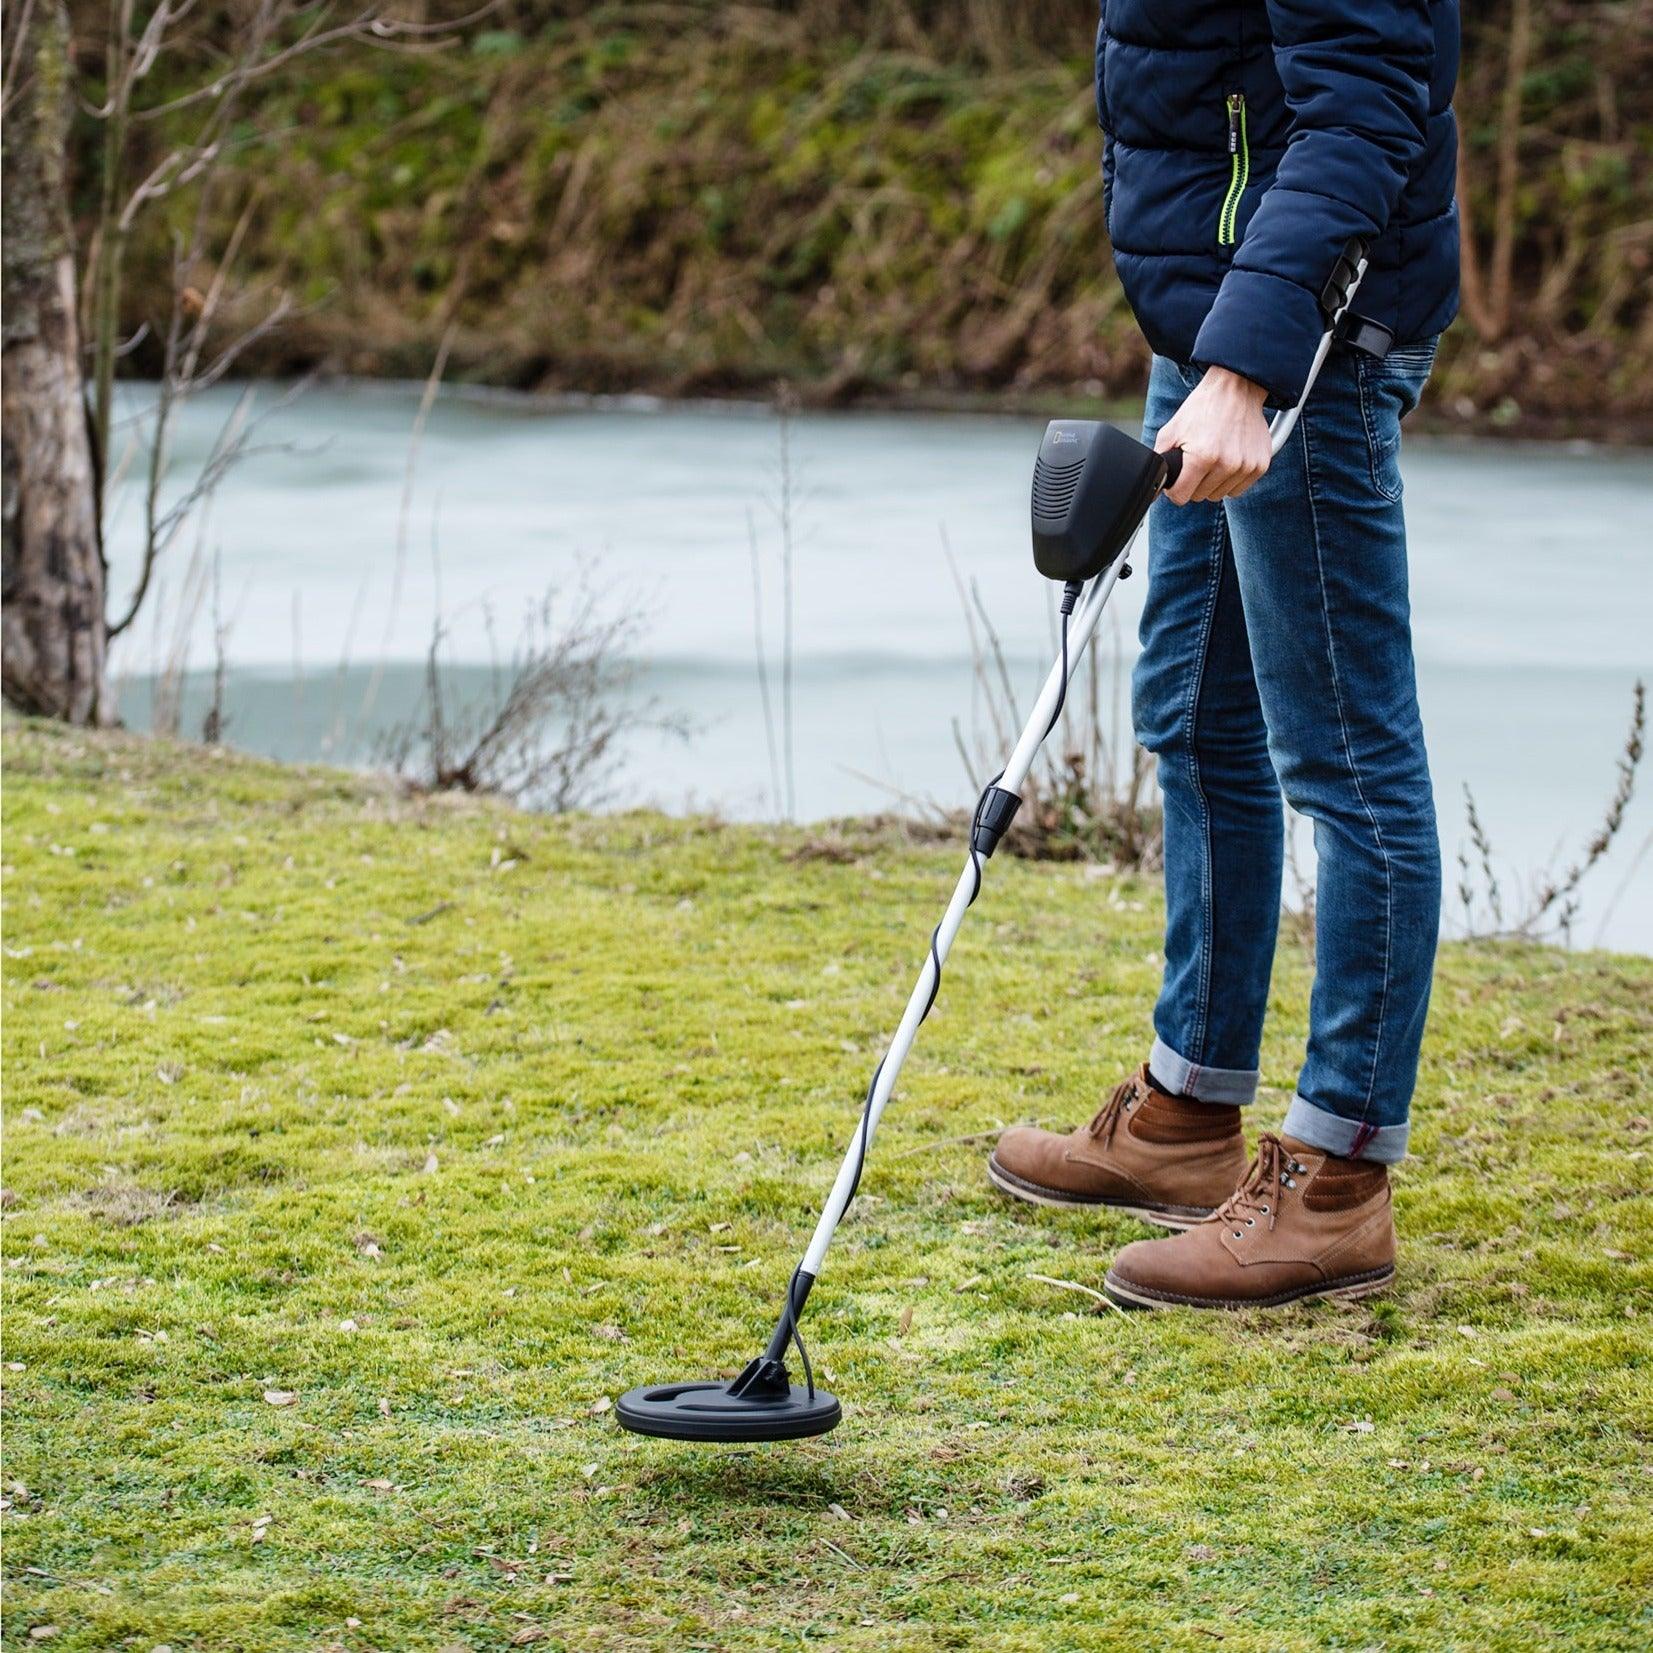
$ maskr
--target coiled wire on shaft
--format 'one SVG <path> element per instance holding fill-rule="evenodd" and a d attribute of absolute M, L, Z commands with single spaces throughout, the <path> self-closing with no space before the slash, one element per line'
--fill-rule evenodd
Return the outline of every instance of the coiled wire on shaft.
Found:
<path fill-rule="evenodd" d="M 872 1107 L 878 1084 L 890 1054 L 888 1047 L 873 1073 L 866 1092 L 856 1137 L 856 1163 L 853 1178 L 836 1220 L 840 1222 L 857 1196 L 868 1150 Z M 1069 625 L 1073 603 L 1078 596 L 1077 582 L 1071 582 L 1065 591 L 1060 619 L 1061 645 L 1058 696 L 1040 743 L 1055 729 L 1064 709 L 1069 677 Z M 965 908 L 973 905 L 981 890 L 984 857 L 974 843 L 989 797 L 1005 772 L 1001 769 L 983 788 L 972 817 L 969 852 L 973 883 Z M 783 1312 L 789 1342 L 796 1348 L 804 1368 L 807 1392 L 812 1401 L 815 1393 L 811 1360 L 799 1330 L 795 1292 L 801 1265 L 790 1278 Z M 924 1023 L 938 998 L 943 966 L 939 952 L 939 933 L 945 914 L 932 931 L 929 947 L 932 980 L 919 1024 Z"/>

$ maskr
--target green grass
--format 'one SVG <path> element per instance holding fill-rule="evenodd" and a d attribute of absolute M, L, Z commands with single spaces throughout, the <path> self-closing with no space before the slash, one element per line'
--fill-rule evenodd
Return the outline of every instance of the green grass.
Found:
<path fill-rule="evenodd" d="M 619 1432 L 605 1400 L 643 1378 L 734 1370 L 763 1338 L 958 858 L 867 830 L 772 832 L 643 816 L 548 820 L 473 801 L 413 801 L 372 780 L 14 722 L 5 737 L 5 1646 L 56 1625 L 54 1648 L 319 1649 L 552 1648 L 1644 1648 L 1653 1637 L 1652 964 L 1594 954 L 1448 947 L 1419 1092 L 1416 1156 L 1398 1175 L 1401 1280 L 1387 1299 L 1253 1316 L 1104 1316 L 1034 1273 L 1094 1284 L 1135 1224 L 1013 1208 L 984 1185 L 980 1136 L 1006 1121 L 1078 1117 L 1142 1053 L 1157 970 L 1158 892 L 1076 867 L 996 861 L 812 1305 L 807 1332 L 848 1416 L 822 1441 L 739 1451 L 645 1442 Z M 1278 1123 L 1302 1032 L 1308 964 L 1295 944 L 1281 955 L 1259 1124 Z"/>

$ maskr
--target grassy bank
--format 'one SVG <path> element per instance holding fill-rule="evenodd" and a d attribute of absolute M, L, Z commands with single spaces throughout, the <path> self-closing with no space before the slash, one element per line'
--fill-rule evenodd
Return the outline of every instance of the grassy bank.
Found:
<path fill-rule="evenodd" d="M 1157 890 L 1066 866 L 996 861 L 811 1312 L 811 1345 L 850 1407 L 844 1427 L 821 1442 L 737 1452 L 641 1442 L 616 1430 L 607 1398 L 645 1376 L 733 1369 L 766 1328 L 954 866 L 955 852 L 857 833 L 768 832 L 646 816 L 551 821 L 476 802 L 413 802 L 374 782 L 157 744 L 9 723 L 5 741 L 5 1646 L 55 1625 L 58 1649 L 849 1648 L 1633 1648 L 1652 1635 L 1653 963 L 1539 950 L 1446 950 L 1420 1092 L 1417 1156 L 1400 1174 L 1401 1282 L 1386 1300 L 1252 1318 L 1104 1317 L 1035 1273 L 1090 1284 L 1137 1225 L 1012 1209 L 984 1185 L 982 1137 L 1007 1120 L 1074 1118 L 1140 1054 L 1157 970 Z M 1282 953 L 1259 1122 L 1278 1121 L 1303 1025 L 1307 960 Z"/>
<path fill-rule="evenodd" d="M 1093 0 L 1027 8 L 820 0 L 790 6 L 516 1 L 436 50 L 405 54 L 362 46 L 309 59 L 264 83 L 237 128 L 213 214 L 222 248 L 251 203 L 228 312 L 246 323 L 282 288 L 307 308 L 244 360 L 255 367 L 423 376 L 451 326 L 454 375 L 540 389 L 764 392 L 784 378 L 818 402 L 1138 394 L 1148 359 L 1111 267 L 1102 220 L 1091 55 Z M 1653 339 L 1646 296 L 1653 181 L 1639 161 L 1653 132 L 1653 48 L 1639 4 L 1537 0 L 1516 36 L 1504 5 L 1468 17 L 1462 94 L 1470 245 L 1465 322 L 1447 337 L 1429 408 L 1436 419 L 1524 431 L 1653 429 Z M 123 305 L 135 372 L 154 361 L 174 290 L 174 237 L 187 237 L 195 198 L 185 189 L 139 220 Z M 155 104 L 223 71 L 205 23 L 148 78 L 144 99 Z M 138 128 L 132 183 L 191 131 L 192 107 Z M 99 188 L 95 122 L 83 128 L 82 217 L 89 224 Z M 90 14 L 78 54 L 96 103 L 103 20 Z M 441 16 L 443 5 L 389 8 Z M 186 272 L 204 290 L 213 270 Z"/>

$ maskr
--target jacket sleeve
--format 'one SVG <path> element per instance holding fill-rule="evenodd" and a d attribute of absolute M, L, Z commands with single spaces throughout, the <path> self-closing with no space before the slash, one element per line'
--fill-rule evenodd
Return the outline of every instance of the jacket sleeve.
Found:
<path fill-rule="evenodd" d="M 1373 241 L 1386 227 L 1412 166 L 1425 146 L 1434 42 L 1428 0 L 1268 0 L 1276 66 L 1292 117 L 1291 133 L 1272 182 L 1262 196 L 1195 343 L 1195 363 L 1224 366 L 1264 386 L 1277 406 L 1299 401 L 1324 324 L 1318 298 L 1351 236 Z"/>

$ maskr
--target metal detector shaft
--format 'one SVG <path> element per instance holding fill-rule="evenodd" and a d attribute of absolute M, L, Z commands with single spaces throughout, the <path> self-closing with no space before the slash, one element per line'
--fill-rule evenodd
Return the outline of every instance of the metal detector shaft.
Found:
<path fill-rule="evenodd" d="M 934 983 L 937 956 L 944 964 L 978 885 L 977 856 L 970 853 L 936 934 L 933 955 L 927 955 L 881 1068 L 866 1110 L 837 1176 L 801 1265 L 804 1274 L 816 1277 L 885 1108 L 926 1011 Z M 1062 689 L 1062 666 L 1059 660 L 1050 672 L 997 786 L 1018 793 L 1043 742 Z M 1069 672 L 1080 661 L 1130 551 L 1096 579 L 1082 597 L 1069 622 Z"/>

